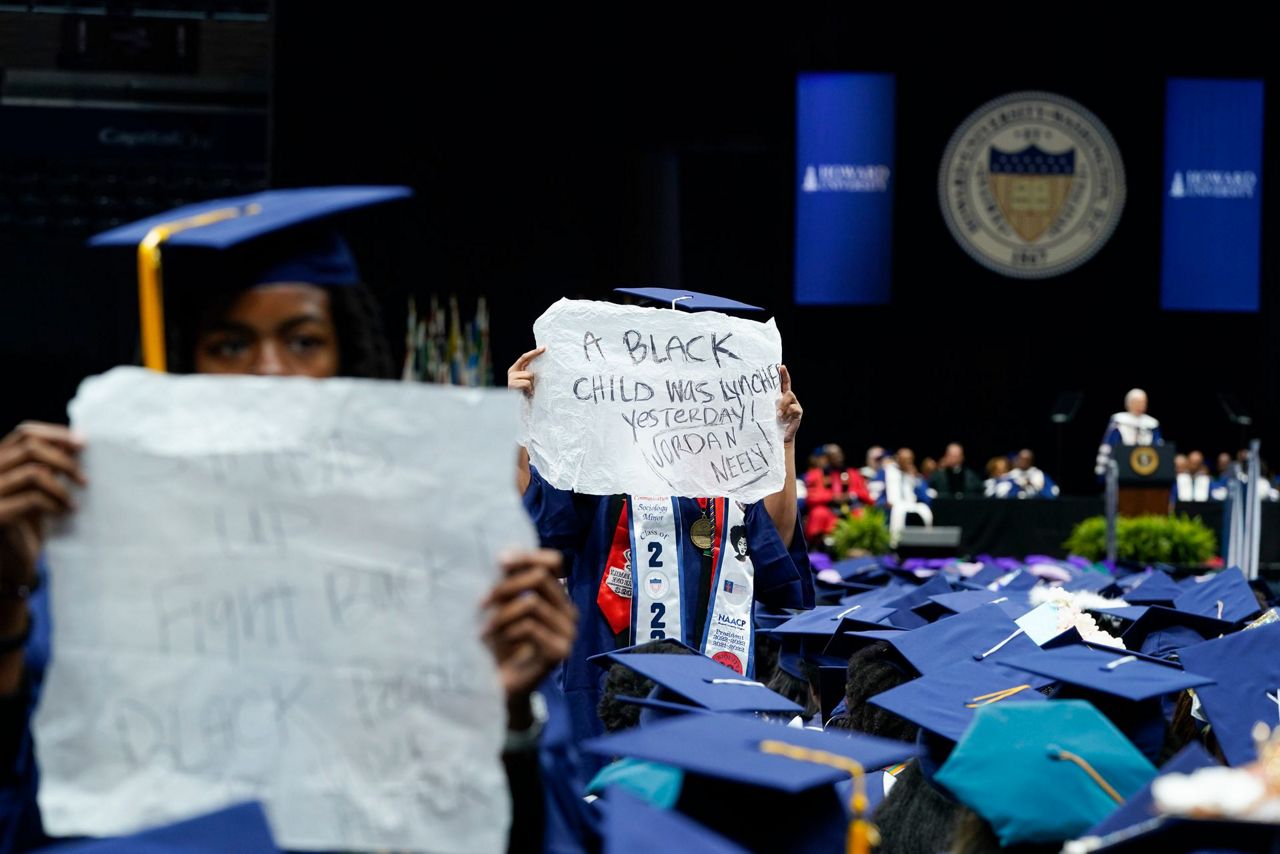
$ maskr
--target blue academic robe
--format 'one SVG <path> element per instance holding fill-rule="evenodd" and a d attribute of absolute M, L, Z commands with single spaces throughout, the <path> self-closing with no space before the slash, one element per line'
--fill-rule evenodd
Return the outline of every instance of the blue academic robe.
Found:
<path fill-rule="evenodd" d="M 587 661 L 588 657 L 617 648 L 617 639 L 597 605 L 597 595 L 617 523 L 610 513 L 610 497 L 583 495 L 554 488 L 531 467 L 531 482 L 523 500 L 535 523 L 543 546 L 564 551 L 569 594 L 581 613 L 579 637 L 562 671 L 562 685 L 575 737 L 579 740 L 604 734 L 596 711 L 606 671 Z M 754 571 L 754 601 L 772 608 L 810 609 L 815 605 L 815 589 L 804 538 L 798 521 L 790 549 L 784 546 L 763 504 L 759 502 L 747 506 L 745 518 Z M 689 526 L 703 514 L 695 499 L 679 498 L 681 561 L 686 570 L 681 577 L 682 626 L 691 627 L 699 622 L 696 610 L 707 606 L 698 599 L 699 572 L 702 554 L 688 538 Z"/>
<path fill-rule="evenodd" d="M 47 575 L 43 561 L 38 568 L 42 584 L 28 602 L 33 626 L 25 651 L 26 676 L 22 687 L 16 696 L 0 699 L 0 740 L 5 745 L 0 773 L 0 851 L 28 850 L 51 841 L 44 833 L 36 800 L 38 785 L 38 771 L 30 725 L 30 716 L 34 711 L 49 658 L 51 630 L 49 614 Z"/>

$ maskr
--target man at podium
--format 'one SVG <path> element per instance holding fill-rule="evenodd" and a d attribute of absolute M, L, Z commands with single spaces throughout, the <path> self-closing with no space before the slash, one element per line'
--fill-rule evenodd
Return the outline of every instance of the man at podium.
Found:
<path fill-rule="evenodd" d="M 1146 392 L 1138 388 L 1133 388 L 1125 395 L 1125 411 L 1114 414 L 1111 418 L 1098 452 L 1095 471 L 1100 478 L 1105 476 L 1107 465 L 1117 446 L 1151 446 L 1164 444 L 1158 420 L 1147 414 L 1148 398 Z"/>

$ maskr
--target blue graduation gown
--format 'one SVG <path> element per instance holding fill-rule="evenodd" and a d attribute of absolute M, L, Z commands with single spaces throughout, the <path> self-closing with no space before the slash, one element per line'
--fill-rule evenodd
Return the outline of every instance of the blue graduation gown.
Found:
<path fill-rule="evenodd" d="M 531 483 L 523 498 L 544 546 L 561 550 L 565 555 L 569 594 L 581 613 L 578 639 L 563 669 L 562 686 L 572 722 L 572 731 L 579 740 L 604 734 L 596 711 L 606 671 L 587 661 L 588 657 L 617 648 L 616 637 L 597 605 L 597 596 L 616 525 L 610 513 L 610 496 L 581 495 L 552 487 L 531 466 Z M 763 504 L 759 502 L 747 506 L 745 517 L 753 564 L 755 601 L 773 608 L 812 609 L 815 599 L 815 590 L 804 538 L 798 521 L 790 549 L 784 546 Z M 681 561 L 686 570 L 681 577 L 682 626 L 691 627 L 699 623 L 694 610 L 706 607 L 698 601 L 699 572 L 702 554 L 688 538 L 688 528 L 702 513 L 695 499 L 679 498 Z"/>
<path fill-rule="evenodd" d="M 50 841 L 44 833 L 36 800 L 38 785 L 38 771 L 30 725 L 30 717 L 33 713 L 49 658 L 51 629 L 49 615 L 46 571 L 42 561 L 38 568 L 42 584 L 28 602 L 32 621 L 32 630 L 25 651 L 25 678 L 22 686 L 15 696 L 0 698 L 0 741 L 4 746 L 0 753 L 0 851 L 18 851 L 37 847 Z"/>

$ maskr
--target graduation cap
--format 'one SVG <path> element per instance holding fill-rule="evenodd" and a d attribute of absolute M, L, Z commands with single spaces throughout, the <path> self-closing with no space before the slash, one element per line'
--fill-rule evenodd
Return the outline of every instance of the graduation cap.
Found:
<path fill-rule="evenodd" d="M 849 605 L 821 606 L 800 614 L 771 631 L 771 635 L 782 642 L 784 654 L 791 653 L 820 662 L 825 657 L 838 656 L 839 652 L 827 652 L 834 638 L 847 631 L 887 628 L 880 622 L 896 612 L 893 608 L 874 605 L 853 604 Z"/>
<path fill-rule="evenodd" d="M 1157 815 L 1151 791 L 1152 784 L 1148 783 L 1122 805 L 1085 833 L 1085 837 L 1104 837 L 1144 823 Z M 1160 774 L 1177 773 L 1189 773 L 1199 768 L 1215 766 L 1219 764 L 1199 742 L 1191 741 L 1160 768 Z"/>
<path fill-rule="evenodd" d="M 1084 591 L 1110 597 L 1119 595 L 1121 590 L 1114 576 L 1098 572 L 1088 571 L 1079 574 L 1062 585 L 1063 589 L 1071 592 Z"/>
<path fill-rule="evenodd" d="M 1121 635 L 1126 648 L 1159 658 L 1167 658 L 1182 649 L 1233 631 L 1235 627 L 1234 623 L 1189 611 L 1184 611 L 1161 606 L 1148 606 Z"/>
<path fill-rule="evenodd" d="M 276 854 L 279 850 L 273 841 L 264 811 L 256 801 L 236 805 L 199 817 L 121 837 L 80 841 L 57 846 L 57 851 L 72 854 L 167 854 L 180 852 L 219 854 L 230 850 L 247 854 Z"/>
<path fill-rule="evenodd" d="M 1109 814 L 1156 775 L 1156 769 L 1111 722 L 1086 702 L 1069 700 L 1042 703 L 1010 700 L 979 707 L 971 724 L 934 779 L 991 825 L 1002 845 L 1055 842 L 1076 837 Z"/>
<path fill-rule="evenodd" d="M 1217 573 L 1206 581 L 1186 583 L 1181 587 L 1182 591 L 1174 601 L 1174 608 L 1233 622 L 1241 622 L 1258 614 L 1263 610 L 1259 605 L 1254 593 L 1239 568 L 1233 567 Z"/>
<path fill-rule="evenodd" d="M 90 238 L 91 247 L 123 247 L 136 250 L 143 357 L 145 366 L 157 370 L 166 370 L 164 303 L 164 288 L 175 290 L 244 288 L 266 283 L 299 282 L 324 286 L 348 286 L 358 284 L 359 274 L 350 250 L 332 223 L 340 215 L 410 197 L 413 191 L 406 187 L 341 186 L 271 190 L 249 195 L 191 204 L 107 231 Z"/>
<path fill-rule="evenodd" d="M 710 854 L 742 854 L 747 850 L 676 811 L 657 808 L 621 788 L 608 789 L 602 804 L 605 812 L 603 824 L 603 854 L 649 854 L 654 851 L 665 850 L 694 851 Z"/>
<path fill-rule="evenodd" d="M 946 613 L 953 614 L 965 613 L 988 604 L 997 605 L 1009 618 L 1016 619 L 1032 609 L 1025 597 L 1016 592 L 1012 593 L 1005 591 L 990 591 L 985 590 L 963 590 L 929 597 L 929 604 L 917 606 L 917 612 L 922 613 L 932 605 Z"/>
<path fill-rule="evenodd" d="M 1144 576 L 1139 576 L 1140 580 L 1137 584 L 1124 592 L 1124 600 L 1135 605 L 1150 604 L 1172 605 L 1179 595 L 1183 592 L 1168 574 L 1159 570 L 1155 570 Z"/>
<path fill-rule="evenodd" d="M 868 701 L 952 742 L 959 741 L 973 721 L 977 710 L 995 703 L 1016 700 L 1022 702 L 1048 701 L 1035 690 L 1034 682 L 1026 673 L 993 663 L 985 665 L 969 660 L 938 670 L 871 697 Z"/>
<path fill-rule="evenodd" d="M 878 640 L 886 641 L 921 674 L 926 674 L 962 661 L 1002 660 L 1010 656 L 1039 652 L 1039 648 L 1022 630 L 997 607 L 984 607 L 946 618 L 913 630 L 893 633 L 876 631 L 844 634 L 852 644 L 851 652 L 859 646 Z"/>
<path fill-rule="evenodd" d="M 625 294 L 661 304 L 666 307 L 691 311 L 721 311 L 762 312 L 766 309 L 726 298 L 677 288 L 641 287 L 637 288 L 615 288 L 613 292 Z"/>
<path fill-rule="evenodd" d="M 1192 851 L 1196 854 L 1255 854 L 1280 851 L 1280 824 L 1241 820 L 1217 819 L 1195 819 L 1177 816 L 1164 815 L 1101 837 L 1091 835 L 1068 843 L 1062 849 L 1065 854 L 1144 854 L 1155 851 L 1167 854 Z"/>
<path fill-rule="evenodd" d="M 765 712 L 795 715 L 803 712 L 802 707 L 768 689 L 762 683 L 749 679 L 703 655 L 680 655 L 613 652 L 604 654 L 605 659 L 621 665 L 654 682 L 659 689 L 651 699 L 665 703 L 660 708 L 670 711 L 673 704 L 691 705 L 715 712 Z"/>
<path fill-rule="evenodd" d="M 716 715 L 677 718 L 646 728 L 588 740 L 581 746 L 588 752 L 668 764 L 685 770 L 684 782 L 676 808 L 690 818 L 754 851 L 830 851 L 845 843 L 850 831 L 848 815 L 832 784 L 853 776 L 864 786 L 866 773 L 909 759 L 919 751 L 914 745 L 859 734 L 831 733 L 791 727 L 742 717 Z M 762 820 L 772 816 L 785 816 L 785 821 Z"/>
<path fill-rule="evenodd" d="M 1184 666 L 1213 678 L 1215 682 L 1196 689 L 1202 712 L 1209 720 L 1227 762 L 1232 765 L 1246 764 L 1257 757 L 1252 731 L 1259 720 L 1274 728 L 1280 720 L 1280 623 L 1250 629 L 1182 649 L 1181 655 Z"/>
<path fill-rule="evenodd" d="M 918 587 L 910 588 L 898 598 L 884 604 L 897 610 L 887 618 L 889 623 L 904 629 L 914 629 L 928 624 L 928 620 L 912 609 L 929 602 L 931 596 L 952 592 L 953 589 L 943 574 L 937 574 Z"/>
<path fill-rule="evenodd" d="M 1054 679 L 1061 684 L 1055 697 L 1086 699 L 1109 718 L 1149 757 L 1158 757 L 1163 745 L 1166 723 L 1160 701 L 1162 697 L 1189 688 L 1194 688 L 1213 682 L 1210 677 L 1183 670 L 1174 665 L 1145 658 L 1123 650 L 1076 644 L 1043 651 L 1038 655 L 1006 658 L 1002 664 Z"/>
<path fill-rule="evenodd" d="M 1069 645 L 1031 655 L 1007 657 L 1000 662 L 1006 666 L 1042 675 L 1092 693 L 1106 695 L 1133 702 L 1139 702 L 1190 688 L 1196 688 L 1213 682 L 1212 678 L 1168 664 L 1138 657 L 1124 650 L 1103 649 L 1084 645 Z"/>

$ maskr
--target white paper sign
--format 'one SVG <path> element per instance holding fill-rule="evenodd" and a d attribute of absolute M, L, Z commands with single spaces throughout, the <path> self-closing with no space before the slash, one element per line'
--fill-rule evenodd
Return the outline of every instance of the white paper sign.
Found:
<path fill-rule="evenodd" d="M 535 393 L 526 413 L 527 446 L 533 463 L 553 486 L 588 494 L 628 494 L 699 497 L 726 496 L 749 502 L 782 490 L 784 480 L 783 429 L 776 415 L 780 392 L 781 341 L 774 320 L 763 323 L 712 312 L 690 312 L 560 299 L 534 323 L 535 339 L 548 350 L 534 361 Z"/>
<path fill-rule="evenodd" d="M 370 381 L 165 376 L 130 367 L 85 381 L 71 407 L 73 423 L 89 440 L 82 459 L 90 485 L 79 494 L 80 507 L 49 542 L 54 657 L 35 721 L 44 826 L 54 835 L 127 833 L 256 797 L 264 801 L 278 845 L 289 849 L 505 850 L 510 811 L 501 755 L 506 716 L 493 658 L 482 642 L 480 602 L 497 579 L 497 551 L 534 544 L 533 530 L 515 492 L 512 455 L 520 415 L 516 394 Z"/>

